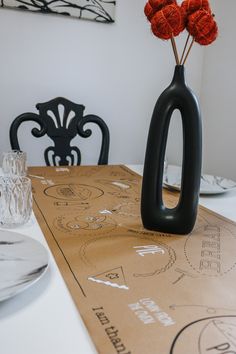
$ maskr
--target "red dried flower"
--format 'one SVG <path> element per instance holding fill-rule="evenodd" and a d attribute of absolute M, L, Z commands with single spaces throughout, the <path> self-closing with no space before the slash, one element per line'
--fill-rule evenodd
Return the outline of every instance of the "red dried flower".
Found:
<path fill-rule="evenodd" d="M 152 7 L 149 2 L 147 2 L 144 8 L 144 12 L 148 20 L 151 21 L 152 16 L 153 18 L 154 12 L 154 11 Z"/>
<path fill-rule="evenodd" d="M 176 0 L 149 0 L 146 4 L 144 8 L 144 12 L 148 20 L 151 21 L 151 19 L 157 11 L 161 10 L 164 6 L 166 6 L 170 4 L 176 4 Z"/>
<path fill-rule="evenodd" d="M 181 7 L 176 4 L 172 4 L 164 7 L 160 11 L 156 12 L 151 21 L 151 28 L 154 35 L 162 39 L 169 39 L 174 36 L 176 36 L 182 31 L 186 28 L 185 27 L 184 13 Z"/>
<path fill-rule="evenodd" d="M 205 10 L 209 12 L 211 12 L 210 5 L 208 0 L 184 0 L 181 5 L 182 9 L 186 12 L 186 15 L 189 15 L 196 11 L 204 9 Z"/>
<path fill-rule="evenodd" d="M 213 16 L 208 12 L 204 10 L 198 10 L 190 15 L 188 18 L 187 30 L 194 38 L 196 42 L 202 45 L 208 45 L 212 43 L 217 37 L 218 33 L 218 28 Z"/>
<path fill-rule="evenodd" d="M 151 23 L 151 29 L 154 35 L 165 40 L 171 39 L 171 42 L 177 65 L 184 65 L 194 42 L 196 42 L 202 45 L 207 45 L 212 43 L 217 38 L 218 32 L 218 28 L 211 11 L 209 0 L 183 0 L 182 4 L 179 6 L 177 0 L 148 0 L 143 11 Z M 180 34 L 186 27 L 189 33 L 180 60 L 174 37 Z M 188 48 L 188 43 L 190 35 L 193 37 L 191 43 Z"/>
<path fill-rule="evenodd" d="M 177 3 L 176 0 L 149 0 L 149 2 L 154 11 L 158 11 L 162 9 L 163 7 L 171 4 L 175 4 Z"/>

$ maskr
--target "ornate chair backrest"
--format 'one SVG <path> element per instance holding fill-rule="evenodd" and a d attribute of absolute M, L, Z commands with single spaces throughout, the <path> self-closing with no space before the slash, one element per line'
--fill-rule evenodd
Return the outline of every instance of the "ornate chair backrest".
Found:
<path fill-rule="evenodd" d="M 71 141 L 77 134 L 81 137 L 86 138 L 91 136 L 93 130 L 84 128 L 85 124 L 90 123 L 94 123 L 98 125 L 102 134 L 102 139 L 98 164 L 108 164 L 109 142 L 110 144 L 109 130 L 105 122 L 99 117 L 95 115 L 84 115 L 85 106 L 74 103 L 62 97 L 58 97 L 47 102 L 37 104 L 36 107 L 39 113 L 24 113 L 15 118 L 10 127 L 10 141 L 12 149 L 16 150 L 20 150 L 18 138 L 18 129 L 23 122 L 30 121 L 36 122 L 41 128 L 33 128 L 31 132 L 33 136 L 39 138 L 46 135 L 53 141 L 54 145 L 48 147 L 44 152 L 45 163 L 49 166 L 80 165 L 81 161 L 81 154 L 80 149 L 76 146 L 71 146 Z"/>

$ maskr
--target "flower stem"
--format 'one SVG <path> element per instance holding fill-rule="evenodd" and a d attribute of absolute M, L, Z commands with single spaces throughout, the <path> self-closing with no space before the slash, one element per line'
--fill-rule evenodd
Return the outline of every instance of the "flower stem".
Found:
<path fill-rule="evenodd" d="M 172 47 L 174 54 L 176 62 L 177 66 L 178 65 L 180 64 L 178 54 L 176 45 L 174 37 L 171 37 L 171 41 Z"/>
<path fill-rule="evenodd" d="M 190 38 L 190 34 L 188 34 L 188 36 L 186 40 L 184 48 L 182 54 L 180 61 L 180 66 L 182 63 L 183 59 L 188 43 Z"/>
<path fill-rule="evenodd" d="M 187 52 L 185 57 L 183 61 L 183 65 L 184 65 L 187 59 L 191 49 L 193 45 L 195 40 L 193 36 L 192 41 Z"/>

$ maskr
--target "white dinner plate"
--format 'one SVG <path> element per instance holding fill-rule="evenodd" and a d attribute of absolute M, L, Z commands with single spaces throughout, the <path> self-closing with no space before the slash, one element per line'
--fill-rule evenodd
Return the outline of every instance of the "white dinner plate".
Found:
<path fill-rule="evenodd" d="M 200 194 L 204 195 L 205 194 L 219 194 L 224 193 L 231 190 L 236 189 L 236 182 L 233 181 L 222 177 L 204 174 L 201 176 L 200 193 Z M 163 181 L 163 186 L 168 188 L 171 189 L 180 190 L 181 184 L 181 167 L 172 165 L 168 165 L 168 167 L 165 175 Z"/>
<path fill-rule="evenodd" d="M 48 267 L 48 252 L 39 242 L 31 238 L 21 234 L 4 230 L 0 230 L 0 301 L 5 300 L 17 294 L 36 282 L 45 272 Z"/>

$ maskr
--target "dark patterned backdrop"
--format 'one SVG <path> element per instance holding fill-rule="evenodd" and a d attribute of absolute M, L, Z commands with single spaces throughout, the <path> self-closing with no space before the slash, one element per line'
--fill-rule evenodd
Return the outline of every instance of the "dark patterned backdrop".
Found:
<path fill-rule="evenodd" d="M 106 22 L 110 23 L 114 22 L 114 18 L 116 1 L 106 0 L 1 0 L 1 7 L 11 8 L 34 11 L 43 13 L 47 14 L 48 13 L 58 14 L 80 18 L 84 18 L 101 22 Z"/>

